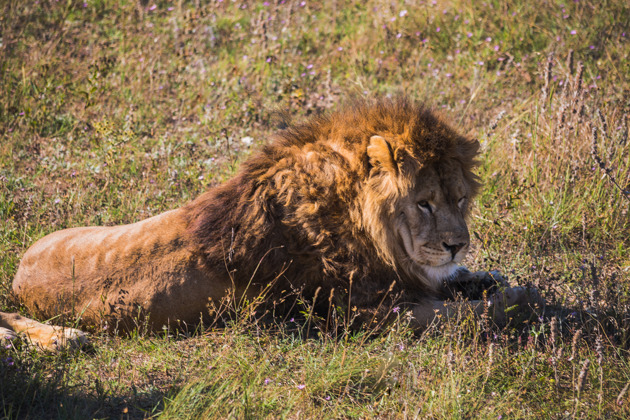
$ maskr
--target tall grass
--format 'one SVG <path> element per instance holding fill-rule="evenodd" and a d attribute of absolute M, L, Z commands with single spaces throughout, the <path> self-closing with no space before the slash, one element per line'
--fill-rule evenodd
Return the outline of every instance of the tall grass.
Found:
<path fill-rule="evenodd" d="M 629 203 L 630 177 L 628 145 L 630 8 L 626 1 L 394 1 L 213 1 L 209 2 L 100 0 L 76 1 L 0 2 L 0 310 L 23 310 L 9 290 L 21 255 L 35 240 L 52 231 L 73 226 L 128 223 L 176 207 L 232 175 L 242 160 L 274 133 L 273 111 L 286 109 L 296 120 L 342 106 L 346 97 L 404 92 L 429 104 L 483 144 L 480 173 L 485 186 L 469 223 L 476 242 L 467 262 L 473 269 L 500 269 L 513 284 L 534 284 L 542 290 L 552 308 L 535 323 L 498 330 L 464 317 L 416 336 L 409 331 L 404 316 L 386 331 L 323 333 L 288 320 L 267 328 L 245 320 L 190 337 L 174 331 L 151 337 L 141 332 L 123 339 L 95 333 L 91 353 L 40 354 L 15 341 L 4 341 L 0 350 L 0 416 L 11 418 L 162 417 L 171 418 L 279 417 L 296 418 L 443 418 L 626 418 L 630 415 L 628 349 L 630 342 L 629 293 Z"/>

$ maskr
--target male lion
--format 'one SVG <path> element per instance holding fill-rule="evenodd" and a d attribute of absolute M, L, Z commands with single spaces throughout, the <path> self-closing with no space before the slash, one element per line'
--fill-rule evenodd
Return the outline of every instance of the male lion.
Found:
<path fill-rule="evenodd" d="M 269 302 L 279 302 L 287 291 L 296 291 L 306 299 L 352 308 L 347 312 L 364 324 L 385 318 L 395 303 L 412 312 L 416 327 L 427 327 L 439 314 L 443 317 L 462 309 L 479 314 L 487 309 L 497 324 L 507 322 L 506 308 L 514 306 L 524 310 L 543 302 L 535 290 L 509 287 L 486 272 L 471 273 L 459 266 L 470 247 L 465 215 L 480 185 L 473 171 L 479 143 L 460 135 L 423 106 L 400 99 L 357 102 L 348 109 L 279 131 L 274 140 L 243 164 L 236 177 L 212 189 L 184 207 L 126 226 L 73 228 L 55 232 L 37 241 L 23 256 L 12 289 L 31 312 L 42 319 L 67 314 L 80 315 L 83 325 L 115 325 L 121 330 L 132 328 L 140 314 L 151 329 L 195 323 L 208 315 L 208 303 L 233 295 L 236 301 L 251 300 L 263 292 Z M 51 348 L 86 340 L 81 331 L 44 325 L 15 314 L 0 314 L 0 326 L 27 336 L 41 347 Z M 471 293 L 468 286 L 493 292 L 485 302 L 480 291 Z M 443 300 L 460 293 L 475 300 Z"/>

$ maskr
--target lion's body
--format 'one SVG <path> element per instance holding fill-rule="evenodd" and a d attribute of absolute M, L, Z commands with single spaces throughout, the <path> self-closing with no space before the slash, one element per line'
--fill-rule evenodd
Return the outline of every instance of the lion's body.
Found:
<path fill-rule="evenodd" d="M 244 163 L 235 178 L 212 189 L 184 207 L 128 226 L 77 228 L 53 233 L 39 241 L 26 252 L 14 281 L 14 291 L 34 314 L 48 318 L 71 310 L 89 324 L 132 326 L 138 315 L 149 315 L 148 322 L 155 329 L 181 322 L 194 323 L 207 313 L 207 301 L 265 292 L 270 302 L 293 290 L 310 299 L 318 292 L 326 303 L 330 295 L 359 310 L 374 311 L 391 306 L 396 298 L 411 307 L 423 326 L 433 318 L 445 281 L 455 276 L 469 245 L 465 219 L 469 202 L 479 188 L 472 169 L 479 144 L 458 134 L 427 110 L 403 100 L 359 104 L 348 110 L 282 131 L 257 154 Z"/>
<path fill-rule="evenodd" d="M 207 281 L 210 273 L 205 269 L 199 245 L 194 242 L 186 229 L 187 223 L 182 210 L 178 209 L 129 225 L 110 227 L 93 227 L 66 229 L 49 235 L 34 244 L 24 255 L 12 286 L 26 306 L 39 317 L 50 318 L 59 314 L 80 314 L 85 323 L 93 325 L 108 324 L 113 327 L 122 320 L 126 329 L 138 321 L 138 306 L 144 314 L 149 314 L 156 325 L 164 325 L 175 319 L 190 323 L 199 322 L 199 314 L 205 312 L 209 297 L 220 296 L 230 284 L 222 281 L 220 276 L 212 276 L 213 281 Z"/>

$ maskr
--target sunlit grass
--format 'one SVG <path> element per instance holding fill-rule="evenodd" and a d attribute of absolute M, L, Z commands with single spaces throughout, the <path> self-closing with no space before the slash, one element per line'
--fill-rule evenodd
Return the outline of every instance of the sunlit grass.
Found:
<path fill-rule="evenodd" d="M 630 255 L 628 105 L 630 70 L 630 8 L 626 1 L 537 1 L 314 2 L 310 1 L 210 2 L 196 9 L 192 1 L 38 1 L 0 4 L 0 310 L 22 310 L 9 289 L 21 255 L 35 240 L 52 231 L 72 226 L 125 224 L 179 206 L 232 175 L 241 161 L 274 133 L 273 111 L 286 110 L 296 120 L 342 106 L 347 97 L 405 93 L 429 104 L 482 143 L 480 174 L 485 186 L 470 220 L 475 245 L 467 261 L 473 269 L 500 269 L 515 284 L 535 284 L 549 300 L 579 314 L 598 314 L 587 323 L 567 317 L 554 334 L 549 316 L 534 325 L 494 332 L 465 319 L 415 337 L 402 322 L 376 335 L 345 332 L 305 336 L 304 327 L 291 323 L 266 329 L 244 321 L 207 334 L 113 337 L 95 334 L 93 352 L 53 355 L 38 354 L 16 343 L 0 348 L 0 417 L 148 417 L 161 414 L 168 418 L 250 417 L 327 418 L 479 417 L 484 418 L 626 418 L 630 415 L 628 350 L 630 335 L 628 316 Z"/>

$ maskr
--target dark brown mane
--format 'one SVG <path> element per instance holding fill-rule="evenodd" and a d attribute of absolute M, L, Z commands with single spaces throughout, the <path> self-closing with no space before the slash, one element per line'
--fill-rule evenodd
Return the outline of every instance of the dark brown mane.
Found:
<path fill-rule="evenodd" d="M 359 197 L 371 170 L 366 151 L 370 136 L 380 135 L 394 142 L 393 146 L 402 150 L 419 166 L 444 160 L 456 160 L 462 166 L 465 178 L 474 194 L 479 186 L 472 170 L 478 147 L 477 142 L 458 135 L 430 110 L 405 98 L 357 101 L 343 111 L 316 117 L 278 132 L 260 151 L 243 163 L 237 175 L 229 181 L 208 191 L 186 207 L 191 232 L 201 244 L 209 266 L 224 265 L 235 274 L 236 281 L 248 282 L 256 271 L 254 282 L 264 283 L 281 276 L 281 287 L 314 288 L 348 287 L 347 278 L 370 282 L 361 287 L 375 291 L 369 299 L 376 299 L 395 279 L 387 263 L 379 259 L 375 245 L 362 224 Z"/>

